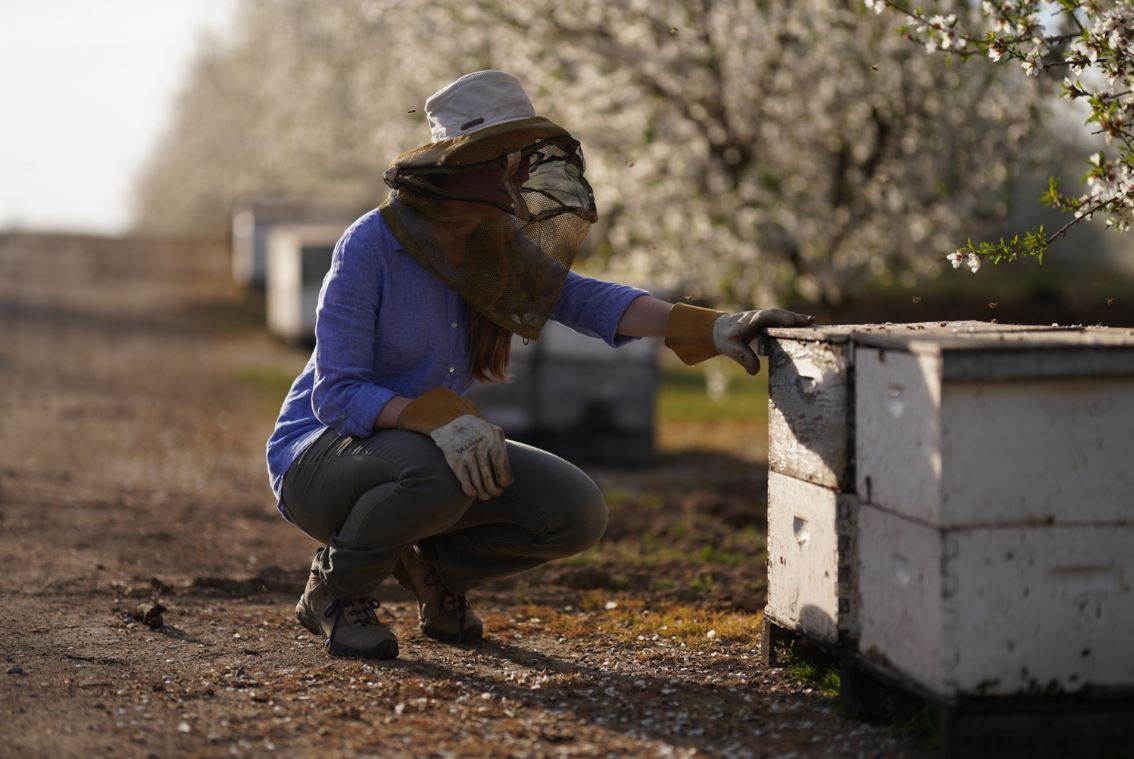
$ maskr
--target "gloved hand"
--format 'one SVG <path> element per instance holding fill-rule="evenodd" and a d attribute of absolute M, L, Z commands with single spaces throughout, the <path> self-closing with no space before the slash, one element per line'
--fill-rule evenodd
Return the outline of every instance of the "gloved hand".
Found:
<path fill-rule="evenodd" d="M 804 327 L 813 323 L 813 317 L 780 309 L 763 309 L 730 314 L 725 312 L 678 303 L 673 306 L 668 319 L 665 343 L 686 364 L 693 365 L 719 354 L 726 355 L 738 362 L 753 376 L 760 370 L 759 358 L 749 345 L 762 331 L 772 327 Z"/>
<path fill-rule="evenodd" d="M 399 416 L 397 422 L 397 428 L 429 435 L 443 452 L 446 462 L 460 483 L 464 494 L 485 500 L 502 494 L 504 488 L 512 484 L 513 478 L 508 460 L 505 437 L 502 429 L 484 420 L 476 406 L 466 399 L 445 388 L 435 388 L 409 403 Z"/>

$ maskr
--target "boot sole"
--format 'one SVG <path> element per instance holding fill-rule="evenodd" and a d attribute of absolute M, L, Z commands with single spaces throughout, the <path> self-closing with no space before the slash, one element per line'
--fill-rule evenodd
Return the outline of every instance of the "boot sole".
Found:
<path fill-rule="evenodd" d="M 392 659 L 397 658 L 399 651 L 397 640 L 385 641 L 374 649 L 366 651 L 360 651 L 338 647 L 334 644 L 324 645 L 330 655 L 343 658 Z"/>
<path fill-rule="evenodd" d="M 324 647 L 332 656 L 350 658 L 394 659 L 399 655 L 399 647 L 396 639 L 384 641 L 372 650 L 362 651 L 340 647 L 326 639 L 318 623 L 305 608 L 301 606 L 296 608 L 296 616 L 298 620 L 308 631 L 324 640 Z"/>

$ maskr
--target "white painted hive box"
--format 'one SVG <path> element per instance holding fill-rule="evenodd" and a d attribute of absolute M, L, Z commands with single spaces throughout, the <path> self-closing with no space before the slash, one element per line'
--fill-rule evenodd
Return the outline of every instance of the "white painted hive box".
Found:
<path fill-rule="evenodd" d="M 769 387 L 768 594 L 765 612 L 778 626 L 802 633 L 816 641 L 854 648 L 859 628 L 855 545 L 858 499 L 855 493 L 854 358 L 856 334 L 925 334 L 943 329 L 940 323 L 836 326 L 772 330 L 761 350 L 768 355 Z M 1013 330 L 1019 327 L 978 322 L 958 322 L 947 328 L 970 333 Z"/>
<path fill-rule="evenodd" d="M 857 498 L 852 494 L 842 493 L 770 470 L 769 476 L 768 533 L 768 595 L 765 614 L 779 626 L 804 633 L 813 640 L 829 644 L 847 644 L 858 637 L 856 585 L 853 572 L 854 544 L 857 533 Z"/>
<path fill-rule="evenodd" d="M 821 328 L 810 330 L 792 330 L 801 337 L 774 339 L 768 342 L 769 400 L 769 470 L 837 491 L 853 492 L 853 407 L 850 401 L 852 374 L 852 346 L 847 329 Z"/>
<path fill-rule="evenodd" d="M 234 281 L 241 286 L 262 290 L 267 287 L 269 239 L 274 229 L 280 226 L 299 224 L 338 224 L 343 231 L 356 217 L 343 209 L 324 204 L 293 200 L 260 198 L 246 200 L 233 210 L 231 224 L 231 270 Z"/>
<path fill-rule="evenodd" d="M 859 502 L 856 545 L 860 654 L 880 668 L 946 698 L 1134 686 L 1134 337 L 1125 330 L 1096 329 L 989 334 L 855 335 L 855 479 Z"/>
<path fill-rule="evenodd" d="M 338 224 L 294 224 L 275 226 L 268 239 L 267 318 L 269 332 L 291 343 L 310 343 L 314 341 L 316 313 L 320 289 L 324 278 L 330 267 L 334 246 L 346 227 Z"/>
<path fill-rule="evenodd" d="M 855 492 L 854 355 L 858 340 L 886 336 L 898 340 L 933 334 L 972 336 L 993 333 L 1031 332 L 1048 328 L 966 321 L 949 323 L 935 322 L 904 324 L 837 325 L 800 329 L 772 329 L 761 351 L 768 355 L 769 379 L 769 469 L 841 492 Z"/>

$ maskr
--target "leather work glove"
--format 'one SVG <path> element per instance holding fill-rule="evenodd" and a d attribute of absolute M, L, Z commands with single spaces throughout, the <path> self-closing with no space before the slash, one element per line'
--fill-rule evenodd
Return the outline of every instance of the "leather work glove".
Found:
<path fill-rule="evenodd" d="M 779 309 L 768 309 L 730 313 L 678 303 L 673 306 L 667 324 L 665 343 L 686 365 L 693 365 L 719 354 L 726 355 L 741 364 L 751 376 L 760 371 L 759 358 L 748 344 L 765 330 L 774 327 L 806 327 L 814 321 L 812 316 Z"/>
<path fill-rule="evenodd" d="M 512 484 L 513 480 L 507 453 L 503 429 L 484 420 L 476 406 L 466 399 L 445 388 L 435 388 L 409 403 L 397 418 L 397 428 L 429 435 L 443 452 L 446 462 L 460 483 L 464 494 L 485 500 L 502 494 L 504 488 Z"/>

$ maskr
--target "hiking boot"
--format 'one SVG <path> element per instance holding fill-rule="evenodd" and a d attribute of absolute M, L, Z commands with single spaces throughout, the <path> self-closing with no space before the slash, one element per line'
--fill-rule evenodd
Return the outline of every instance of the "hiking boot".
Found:
<path fill-rule="evenodd" d="M 470 606 L 465 595 L 452 592 L 442 582 L 436 571 L 432 560 L 417 546 L 410 546 L 403 550 L 393 570 L 393 574 L 401 586 L 415 595 L 419 605 L 420 627 L 423 633 L 438 640 L 450 642 L 473 642 L 483 638 L 483 621 Z"/>
<path fill-rule="evenodd" d="M 386 659 L 396 658 L 399 652 L 397 640 L 391 628 L 379 620 L 376 610 L 380 606 L 376 600 L 365 598 L 345 601 L 334 597 L 320 576 L 312 573 L 302 596 L 296 606 L 296 616 L 303 626 L 311 632 L 324 638 L 324 646 L 331 655 L 338 656 Z"/>

